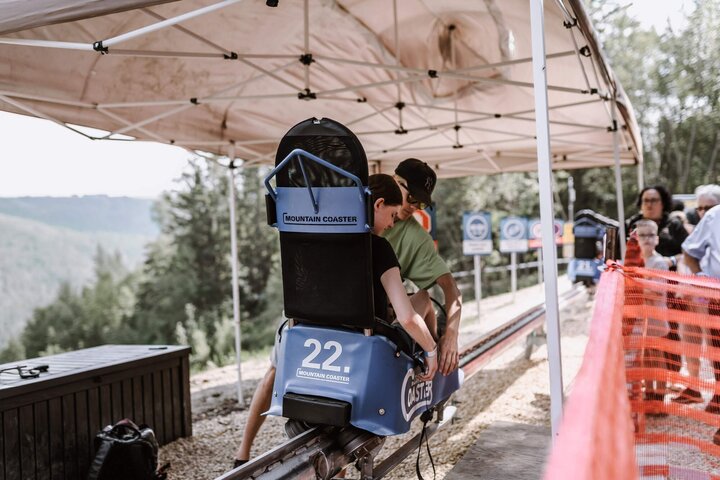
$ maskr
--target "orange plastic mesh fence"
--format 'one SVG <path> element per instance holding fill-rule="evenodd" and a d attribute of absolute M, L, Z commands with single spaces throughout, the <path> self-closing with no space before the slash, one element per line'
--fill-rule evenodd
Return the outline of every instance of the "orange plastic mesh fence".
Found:
<path fill-rule="evenodd" d="M 589 341 L 582 367 L 568 402 L 559 435 L 550 458 L 545 478 L 604 479 L 608 478 L 675 479 L 720 479 L 720 319 L 720 282 L 707 278 L 678 275 L 670 272 L 630 267 L 615 268 L 603 274 L 598 290 Z M 587 453 L 579 452 L 578 439 L 583 432 L 593 439 L 581 445 Z"/>
<path fill-rule="evenodd" d="M 555 439 L 545 474 L 545 480 L 610 479 L 632 479 L 636 468 L 629 398 L 626 393 L 621 325 L 624 279 L 620 272 L 604 272 L 597 290 L 589 339 L 581 368 L 574 381 L 572 392 L 566 403 L 558 437 Z"/>

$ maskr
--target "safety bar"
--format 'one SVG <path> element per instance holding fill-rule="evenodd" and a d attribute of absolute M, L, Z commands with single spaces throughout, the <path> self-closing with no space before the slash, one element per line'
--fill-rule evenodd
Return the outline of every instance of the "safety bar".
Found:
<path fill-rule="evenodd" d="M 299 162 L 300 168 L 310 195 L 315 213 L 319 212 L 319 207 L 306 174 L 302 158 L 304 157 L 329 169 L 345 177 L 350 179 L 358 186 L 361 200 L 364 197 L 365 189 L 360 178 L 312 154 L 298 148 L 291 151 L 270 173 L 265 179 L 264 183 L 268 192 L 273 199 L 277 202 L 277 193 L 269 182 L 292 158 L 297 157 Z"/>

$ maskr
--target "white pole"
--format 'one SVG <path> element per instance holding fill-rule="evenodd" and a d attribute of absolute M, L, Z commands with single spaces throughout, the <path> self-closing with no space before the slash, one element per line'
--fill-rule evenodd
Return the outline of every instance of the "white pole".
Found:
<path fill-rule="evenodd" d="M 539 188 L 540 192 L 541 234 L 543 254 L 545 259 L 543 266 L 545 282 L 545 292 L 548 356 L 550 372 L 551 416 L 552 438 L 557 437 L 563 409 L 563 390 L 557 276 L 557 263 L 553 221 L 554 217 L 550 147 L 545 51 L 544 36 L 544 21 L 543 0 L 529 0 L 531 24 L 533 67 L 537 144 Z"/>
<path fill-rule="evenodd" d="M 576 199 L 576 192 L 574 188 L 574 180 L 572 176 L 568 176 L 568 222 L 574 222 L 574 203 Z"/>
<path fill-rule="evenodd" d="M 235 148 L 231 143 L 229 155 L 230 161 L 228 172 L 229 194 L 230 219 L 231 241 L 232 290 L 233 310 L 235 337 L 236 360 L 238 377 L 237 386 L 237 397 L 239 405 L 244 405 L 244 400 L 242 388 L 241 355 L 240 303 L 239 294 L 238 263 L 237 230 L 235 210 L 235 185 L 234 174 Z"/>
<path fill-rule="evenodd" d="M 67 49 L 76 50 L 94 51 L 93 45 L 89 43 L 67 42 L 32 39 L 8 38 L 0 38 L 0 44 L 25 46 L 49 48 Z"/>
<path fill-rule="evenodd" d="M 543 270 L 542 272 L 543 263 L 542 248 L 541 248 L 537 250 L 538 268 L 538 282 L 541 286 L 543 282 Z"/>
<path fill-rule="evenodd" d="M 178 24 L 185 21 L 214 11 L 232 5 L 242 0 L 226 0 L 216 4 L 211 5 L 180 15 L 176 17 L 167 19 L 160 22 L 143 27 L 103 41 L 102 44 L 105 47 L 109 47 L 140 36 L 171 26 Z"/>
<path fill-rule="evenodd" d="M 475 291 L 475 297 L 477 305 L 477 311 L 478 323 L 481 318 L 481 309 L 480 304 L 482 296 L 481 279 L 481 259 L 480 255 L 474 255 Z"/>
<path fill-rule="evenodd" d="M 621 259 L 625 258 L 625 228 L 624 205 L 623 192 L 622 187 L 620 167 L 619 125 L 617 119 L 617 109 L 615 97 L 613 97 L 612 104 L 613 137 L 614 151 L 614 161 L 617 207 L 619 226 L 619 236 L 618 240 L 621 250 Z"/>
<path fill-rule="evenodd" d="M 511 252 L 511 283 L 512 301 L 514 304 L 516 295 L 517 285 L 517 252 Z"/>

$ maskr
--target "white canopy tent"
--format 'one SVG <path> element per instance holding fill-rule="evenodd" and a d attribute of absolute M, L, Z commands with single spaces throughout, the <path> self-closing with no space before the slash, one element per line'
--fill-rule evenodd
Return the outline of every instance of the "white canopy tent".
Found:
<path fill-rule="evenodd" d="M 243 159 L 243 165 L 271 164 L 278 141 L 291 125 L 312 116 L 334 118 L 351 128 L 363 143 L 374 171 L 390 172 L 403 158 L 418 157 L 430 163 L 440 178 L 537 170 L 539 160 L 556 169 L 614 166 L 619 181 L 619 165 L 642 163 L 642 146 L 632 108 L 604 58 L 580 0 L 496 0 L 281 0 L 275 9 L 258 0 L 186 0 L 182 1 L 116 0 L 7 0 L 0 2 L 0 109 L 48 119 L 80 132 L 74 124 L 108 131 L 100 138 L 156 141 Z M 541 173 L 543 223 L 552 228 L 551 180 Z M 549 340 L 552 360 L 559 362 L 559 338 Z M 561 399 L 553 393 L 553 425 L 559 418 Z M 557 324 L 557 309 L 548 308 L 548 325 Z M 546 94 L 546 104 L 533 96 L 534 84 Z M 536 131 L 536 106 L 546 120 Z M 545 274 L 547 283 L 555 283 L 554 265 Z M 552 287 L 548 291 L 548 305 L 558 303 Z"/>

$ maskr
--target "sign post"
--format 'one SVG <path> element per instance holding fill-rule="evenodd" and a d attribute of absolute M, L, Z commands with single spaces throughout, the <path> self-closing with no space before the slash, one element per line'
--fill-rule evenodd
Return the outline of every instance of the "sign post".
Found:
<path fill-rule="evenodd" d="M 528 232 L 529 238 L 528 242 L 529 248 L 537 250 L 538 266 L 538 276 L 539 284 L 543 284 L 543 265 L 542 242 L 542 226 L 540 218 L 534 218 L 529 221 L 528 226 Z M 554 219 L 553 224 L 553 229 L 556 246 L 563 246 L 563 241 L 564 229 L 565 225 L 563 221 L 558 219 Z"/>
<path fill-rule="evenodd" d="M 477 308 L 478 322 L 480 319 L 480 302 L 482 297 L 481 278 L 481 255 L 488 255 L 492 253 L 491 223 L 491 216 L 489 212 L 464 212 L 463 217 L 463 255 L 473 255 L 474 259 L 475 293 Z"/>
<path fill-rule="evenodd" d="M 530 248 L 536 249 L 538 262 L 538 282 L 540 285 L 543 283 L 542 262 L 541 235 L 541 223 L 539 218 L 534 218 L 529 221 L 528 227 L 529 239 L 528 243 Z"/>
<path fill-rule="evenodd" d="M 481 276 L 481 259 L 480 255 L 474 255 L 474 276 L 475 294 L 477 309 L 477 317 L 479 322 L 481 318 L 481 313 L 480 302 L 482 297 Z"/>
<path fill-rule="evenodd" d="M 528 252 L 528 221 L 526 217 L 509 216 L 502 219 L 500 225 L 500 251 L 503 253 L 511 253 L 511 289 L 513 303 L 515 300 L 515 296 L 517 288 L 517 252 Z"/>

